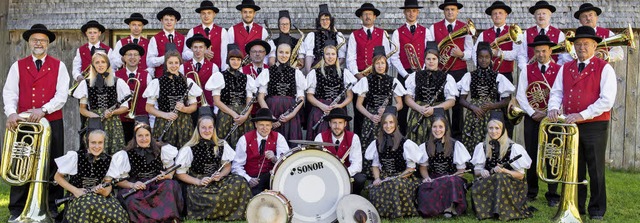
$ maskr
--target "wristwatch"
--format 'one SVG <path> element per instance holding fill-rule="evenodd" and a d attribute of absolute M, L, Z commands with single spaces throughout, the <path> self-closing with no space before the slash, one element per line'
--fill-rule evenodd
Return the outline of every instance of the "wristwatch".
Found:
<path fill-rule="evenodd" d="M 46 108 L 42 107 L 41 110 L 46 114 L 48 114 L 48 112 Z"/>

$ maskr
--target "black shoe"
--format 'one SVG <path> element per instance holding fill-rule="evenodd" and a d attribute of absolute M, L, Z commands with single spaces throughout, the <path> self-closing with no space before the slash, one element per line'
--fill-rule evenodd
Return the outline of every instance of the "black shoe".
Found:
<path fill-rule="evenodd" d="M 603 216 L 597 215 L 593 215 L 589 217 L 591 218 L 589 219 L 594 220 L 603 220 Z"/>
<path fill-rule="evenodd" d="M 16 221 L 16 219 L 20 216 L 18 215 L 10 215 L 7 222 L 10 223 L 12 223 Z"/>
<path fill-rule="evenodd" d="M 534 197 L 527 197 L 527 201 L 530 202 L 534 201 L 538 198 Z"/>
<path fill-rule="evenodd" d="M 536 212 L 539 210 L 533 206 L 530 206 L 526 209 L 530 212 Z"/>
<path fill-rule="evenodd" d="M 548 206 L 551 207 L 557 207 L 559 205 L 559 201 L 555 200 L 549 200 L 548 202 Z"/>

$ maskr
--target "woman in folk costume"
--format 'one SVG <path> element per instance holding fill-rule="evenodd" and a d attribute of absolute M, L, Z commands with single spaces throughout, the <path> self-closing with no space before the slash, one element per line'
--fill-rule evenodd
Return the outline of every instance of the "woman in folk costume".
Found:
<path fill-rule="evenodd" d="M 235 151 L 228 144 L 217 137 L 213 116 L 204 116 L 199 118 L 197 126 L 190 141 L 180 150 L 176 159 L 176 164 L 182 165 L 176 172 L 177 178 L 188 185 L 186 189 L 187 213 L 187 219 L 206 220 L 219 220 L 230 221 L 243 219 L 247 204 L 251 197 L 251 191 L 246 180 L 238 175 L 231 174 L 231 162 L 235 156 Z"/>
<path fill-rule="evenodd" d="M 503 116 L 502 112 L 495 111 L 491 113 L 490 120 L 487 125 L 488 130 L 485 140 L 475 147 L 473 157 L 471 162 L 474 166 L 475 176 L 480 179 L 475 182 L 471 188 L 473 207 L 478 219 L 496 218 L 504 221 L 516 219 L 520 219 L 532 217 L 527 205 L 527 186 L 524 178 L 525 170 L 529 168 L 532 162 L 525 149 L 520 145 L 513 142 L 509 137 L 505 130 Z"/>
<path fill-rule="evenodd" d="M 289 65 L 289 60 L 292 48 L 285 40 L 276 49 L 277 60 L 275 64 L 268 69 L 263 70 L 256 80 L 258 86 L 258 102 L 262 108 L 269 108 L 278 121 L 273 124 L 273 128 L 288 140 L 298 140 L 303 139 L 300 115 L 297 113 L 302 109 L 303 103 L 298 104 L 291 113 L 284 115 L 285 112 L 299 101 L 305 101 L 304 91 L 306 88 L 306 80 L 301 71 Z M 295 146 L 290 143 L 290 147 Z"/>
<path fill-rule="evenodd" d="M 168 144 L 163 145 L 151 137 L 151 127 L 144 123 L 139 123 L 134 128 L 134 137 L 123 150 L 114 154 L 106 176 L 116 179 L 128 178 L 116 184 L 120 189 L 118 193 L 121 202 L 128 212 L 130 222 L 168 222 L 179 221 L 179 213 L 182 212 L 184 204 L 182 193 L 178 181 L 172 180 L 174 172 L 166 173 L 163 171 L 174 165 L 174 159 L 178 153 L 178 149 Z M 145 185 L 143 182 L 160 175 L 157 180 Z M 124 198 L 121 196 L 131 190 L 136 190 L 136 192 Z"/>
<path fill-rule="evenodd" d="M 165 67 L 163 75 L 160 77 L 151 81 L 142 96 L 147 99 L 146 111 L 155 116 L 156 116 L 153 137 L 160 141 L 168 143 L 174 146 L 182 146 L 190 139 L 190 132 L 193 128 L 190 114 L 197 110 L 197 97 L 202 94 L 202 89 L 191 79 L 178 71 L 183 60 L 176 50 L 169 49 L 165 56 Z M 172 44 L 167 44 L 167 48 L 171 48 Z M 192 85 L 189 90 L 188 85 Z M 158 108 L 155 107 L 156 102 Z"/>
<path fill-rule="evenodd" d="M 216 131 L 219 136 L 226 137 L 234 125 L 238 125 L 236 131 L 226 139 L 227 143 L 234 149 L 238 139 L 246 132 L 252 130 L 251 122 L 248 121 L 251 109 L 254 105 L 251 105 L 245 114 L 242 114 L 243 109 L 251 102 L 257 89 L 254 79 L 251 76 L 243 74 L 241 70 L 241 65 L 243 58 L 242 53 L 235 44 L 228 44 L 227 49 L 227 57 L 226 61 L 228 65 L 226 70 L 214 73 L 212 78 L 205 84 L 205 89 L 212 91 L 215 106 L 219 108 L 216 123 L 217 124 Z"/>
<path fill-rule="evenodd" d="M 417 199 L 418 211 L 423 217 L 431 217 L 443 214 L 447 218 L 464 213 L 467 208 L 465 183 L 467 182 L 459 175 L 465 172 L 466 164 L 471 158 L 467 150 L 461 142 L 451 138 L 451 132 L 448 120 L 445 114 L 445 110 L 441 108 L 435 108 L 430 121 L 430 134 L 428 140 L 424 143 L 420 145 L 420 150 L 425 152 L 425 156 L 418 168 L 423 179 L 418 191 Z"/>
<path fill-rule="evenodd" d="M 111 161 L 111 157 L 105 153 L 104 147 L 107 136 L 105 132 L 101 130 L 95 130 L 88 133 L 87 148 L 78 152 L 70 151 L 65 155 L 55 159 L 58 169 L 54 177 L 54 179 L 59 185 L 76 197 L 65 205 L 65 217 L 67 222 L 93 222 L 97 223 L 106 222 L 119 222 L 124 223 L 128 222 L 128 217 L 127 213 L 114 196 L 111 196 L 112 188 L 111 186 L 106 187 L 98 186 L 95 191 L 89 191 L 94 187 L 100 184 L 113 181 L 112 179 L 105 177 Z M 68 180 L 64 178 L 68 176 Z"/>
<path fill-rule="evenodd" d="M 313 105 L 307 123 L 307 139 L 315 138 L 316 135 L 330 128 L 328 123 L 320 123 L 315 130 L 313 128 L 323 115 L 335 108 L 344 108 L 351 103 L 353 97 L 353 93 L 349 88 L 344 96 L 342 96 L 336 105 L 330 105 L 337 96 L 341 94 L 349 84 L 355 85 L 357 79 L 346 69 L 342 69 L 338 60 L 338 54 L 335 42 L 331 40 L 327 40 L 323 53 L 323 58 L 319 63 L 321 64 L 319 68 L 310 71 L 307 77 L 307 88 L 306 92 L 308 101 Z"/>
<path fill-rule="evenodd" d="M 109 136 L 105 142 L 106 153 L 110 155 L 116 152 L 125 146 L 124 135 L 122 129 L 122 123 L 118 115 L 128 112 L 129 103 L 126 101 L 119 105 L 115 105 L 131 93 L 125 80 L 116 77 L 110 65 L 109 59 L 107 54 L 99 50 L 97 50 L 92 57 L 91 67 L 89 73 L 89 78 L 81 82 L 73 93 L 73 97 L 80 99 L 80 113 L 83 117 L 100 119 L 104 129 Z M 115 106 L 115 109 L 110 110 L 108 109 Z"/>
<path fill-rule="evenodd" d="M 460 104 L 464 107 L 468 109 L 465 113 L 464 120 L 463 135 L 461 140 L 467 149 L 475 148 L 474 146 L 483 141 L 486 134 L 486 127 L 489 117 L 490 110 L 499 110 L 507 107 L 511 93 L 515 92 L 515 88 L 507 78 L 501 74 L 493 70 L 491 64 L 492 50 L 488 42 L 479 42 L 477 49 L 477 60 L 478 67 L 475 71 L 465 74 L 461 80 L 457 83 L 458 88 L 460 91 Z"/>
<path fill-rule="evenodd" d="M 430 137 L 431 121 L 430 117 L 433 115 L 435 108 L 442 108 L 447 111 L 455 105 L 455 99 L 459 94 L 455 80 L 452 76 L 438 69 L 439 61 L 439 53 L 436 42 L 428 41 L 425 50 L 425 69 L 410 74 L 406 80 L 405 85 L 407 89 L 407 94 L 404 98 L 407 105 L 411 108 L 407 127 L 407 137 L 418 144 L 422 144 Z"/>
<path fill-rule="evenodd" d="M 374 177 L 373 185 L 369 192 L 369 199 L 377 209 L 381 217 L 390 218 L 394 218 L 416 216 L 417 212 L 414 201 L 416 193 L 415 192 L 420 182 L 412 173 L 415 171 L 416 165 L 425 156 L 424 151 L 419 149 L 418 145 L 402 136 L 398 128 L 397 112 L 395 107 L 388 106 L 381 118 L 382 126 L 375 140 L 368 145 L 365 154 L 365 159 L 372 161 L 372 165 L 371 169 Z"/>

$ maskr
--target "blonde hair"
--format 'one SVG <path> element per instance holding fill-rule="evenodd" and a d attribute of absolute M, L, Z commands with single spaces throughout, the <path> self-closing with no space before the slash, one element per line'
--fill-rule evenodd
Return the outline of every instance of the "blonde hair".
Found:
<path fill-rule="evenodd" d="M 330 45 L 328 46 L 327 46 L 323 49 L 323 53 L 326 54 L 326 52 L 328 49 L 332 49 L 336 51 L 336 61 L 334 65 L 336 68 L 337 73 L 339 77 L 342 77 L 342 71 L 340 68 L 340 63 L 338 58 L 337 57 L 338 51 L 336 46 Z M 323 75 L 325 75 L 325 62 L 324 58 L 322 58 L 319 63 L 320 63 L 320 68 L 322 76 Z"/>
<path fill-rule="evenodd" d="M 500 146 L 500 152 L 499 150 L 500 157 L 497 158 L 501 158 L 505 156 L 510 144 L 514 143 L 509 137 L 507 132 L 505 131 L 503 122 L 496 120 L 490 120 L 487 124 L 487 128 L 490 124 L 494 123 L 501 127 L 502 133 L 502 135 L 496 140 L 499 142 Z M 488 158 L 492 158 L 492 152 L 494 148 L 493 147 L 489 142 L 492 140 L 487 131 L 486 137 L 484 142 L 485 148 L 485 156 Z"/>
<path fill-rule="evenodd" d="M 101 58 L 105 60 L 108 66 L 106 72 L 110 73 L 109 74 L 104 80 L 105 80 L 105 84 L 108 86 L 114 86 L 115 82 L 115 74 L 112 68 L 109 60 L 108 55 L 102 52 L 95 52 L 93 56 L 92 55 L 91 63 L 89 66 L 89 75 L 88 79 L 90 80 L 89 82 L 89 86 L 91 87 L 95 86 L 96 78 L 98 74 L 98 73 L 93 65 L 94 60 Z"/>
<path fill-rule="evenodd" d="M 198 144 L 201 138 L 199 131 L 199 127 L 203 120 L 211 120 L 212 124 L 214 125 L 213 134 L 211 140 L 213 141 L 214 145 L 214 152 L 215 156 L 218 156 L 219 148 L 218 149 L 218 144 L 219 140 L 217 135 L 217 131 L 215 127 L 215 121 L 213 117 L 209 116 L 203 116 L 198 119 L 198 121 L 196 127 L 190 139 L 183 147 L 192 147 Z"/>

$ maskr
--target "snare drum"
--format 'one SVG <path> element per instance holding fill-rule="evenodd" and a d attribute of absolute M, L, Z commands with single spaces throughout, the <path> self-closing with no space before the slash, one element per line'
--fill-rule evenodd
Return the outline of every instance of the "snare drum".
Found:
<path fill-rule="evenodd" d="M 283 155 L 275 165 L 273 170 L 275 174 L 272 175 L 271 186 L 272 190 L 279 191 L 288 198 L 293 208 L 293 222 L 333 222 L 337 217 L 336 210 L 338 202 L 344 195 L 350 194 L 351 190 L 351 186 L 350 177 L 347 169 L 335 155 L 325 150 L 314 148 L 296 148 Z"/>
<path fill-rule="evenodd" d="M 246 212 L 246 219 L 248 223 L 286 223 L 290 222 L 293 214 L 292 208 L 287 198 L 277 191 L 266 190 L 266 191 L 260 193 L 253 197 L 248 204 Z"/>

